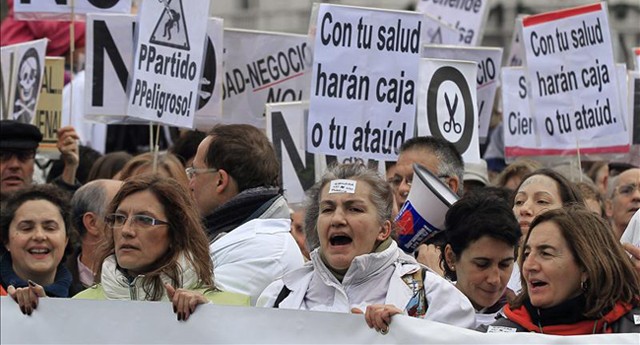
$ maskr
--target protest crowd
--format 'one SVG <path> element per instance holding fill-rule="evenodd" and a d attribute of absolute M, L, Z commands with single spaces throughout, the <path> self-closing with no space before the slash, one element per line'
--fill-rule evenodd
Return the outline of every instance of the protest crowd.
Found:
<path fill-rule="evenodd" d="M 223 28 L 221 20 L 207 18 L 199 4 L 209 7 L 209 0 L 119 1 L 114 15 L 85 13 L 81 21 L 37 15 L 50 9 L 7 0 L 9 11 L 1 24 L 2 66 L 2 116 L 0 124 L 0 284 L 2 302 L 31 317 L 45 299 L 159 301 L 169 304 L 177 322 L 191 322 L 207 304 L 353 314 L 382 336 L 394 331 L 394 320 L 403 315 L 481 332 L 530 332 L 561 336 L 640 332 L 640 47 L 634 65 L 619 66 L 613 56 L 606 3 L 593 3 L 571 9 L 519 17 L 512 47 L 480 47 L 480 31 L 472 29 L 486 20 L 487 1 L 417 1 L 410 12 L 318 4 L 311 16 L 309 35 L 276 35 Z M 442 22 L 454 11 L 464 11 L 466 29 Z M 62 57 L 57 73 L 52 57 Z M 37 79 L 29 91 L 25 79 Z M 84 59 L 87 65 L 79 71 L 77 61 Z M 131 38 L 131 23 L 139 26 Z"/>

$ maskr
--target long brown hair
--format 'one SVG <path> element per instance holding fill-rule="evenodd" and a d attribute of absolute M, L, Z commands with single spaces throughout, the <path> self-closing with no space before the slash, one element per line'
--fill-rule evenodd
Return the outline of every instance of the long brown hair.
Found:
<path fill-rule="evenodd" d="M 640 278 L 629 257 L 615 237 L 613 231 L 603 218 L 590 211 L 581 205 L 574 205 L 563 208 L 548 211 L 535 218 L 524 242 L 527 243 L 535 227 L 545 222 L 553 222 L 558 226 L 571 251 L 578 266 L 586 272 L 588 278 L 583 289 L 586 300 L 585 310 L 583 315 L 588 318 L 599 318 L 619 301 L 638 305 L 638 299 L 640 295 Z M 521 274 L 522 292 L 511 305 L 513 309 L 520 307 L 525 300 L 529 298 L 526 282 Z M 522 254 L 518 260 L 519 266 L 523 267 L 524 257 Z"/>
<path fill-rule="evenodd" d="M 173 286 L 183 288 L 182 273 L 178 261 L 182 255 L 195 270 L 199 280 L 199 288 L 214 288 L 213 273 L 213 266 L 209 252 L 208 241 L 194 203 L 185 187 L 173 179 L 156 174 L 147 174 L 133 177 L 125 182 L 110 204 L 107 213 L 113 213 L 125 198 L 137 192 L 150 191 L 164 207 L 165 212 L 168 223 L 170 246 L 166 253 L 153 264 L 149 271 L 144 273 L 143 282 L 143 289 L 152 300 L 158 300 L 164 295 L 164 285 L 161 279 L 161 275 L 166 275 L 170 279 Z M 105 231 L 105 237 L 98 249 L 97 262 L 101 264 L 104 260 L 115 253 L 113 231 L 107 224 Z M 96 281 L 100 281 L 102 268 L 100 264 L 97 268 Z"/>

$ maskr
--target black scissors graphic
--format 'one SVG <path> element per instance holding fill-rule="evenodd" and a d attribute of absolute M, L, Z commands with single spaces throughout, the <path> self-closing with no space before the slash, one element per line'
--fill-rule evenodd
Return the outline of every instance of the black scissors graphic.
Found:
<path fill-rule="evenodd" d="M 444 131 L 448 133 L 453 129 L 456 134 L 462 133 L 462 128 L 461 124 L 455 121 L 455 112 L 457 108 L 458 100 L 458 96 L 456 93 L 454 100 L 453 107 L 451 106 L 448 95 L 449 94 L 445 93 L 445 98 L 446 104 L 450 119 L 449 121 L 444 122 L 443 127 Z"/>

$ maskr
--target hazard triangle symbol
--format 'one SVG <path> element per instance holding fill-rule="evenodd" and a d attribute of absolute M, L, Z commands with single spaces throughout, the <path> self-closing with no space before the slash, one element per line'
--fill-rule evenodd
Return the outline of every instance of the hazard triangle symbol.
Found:
<path fill-rule="evenodd" d="M 158 0 L 165 6 L 153 31 L 150 39 L 150 43 L 186 50 L 190 50 L 190 46 L 183 8 L 182 4 L 182 0 Z"/>

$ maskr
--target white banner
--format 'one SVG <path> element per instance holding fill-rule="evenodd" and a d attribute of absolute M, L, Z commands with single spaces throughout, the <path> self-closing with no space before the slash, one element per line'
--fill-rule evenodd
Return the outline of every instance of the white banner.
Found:
<path fill-rule="evenodd" d="M 368 327 L 362 315 L 248 307 L 219 306 L 211 304 L 197 306 L 196 312 L 185 322 L 177 321 L 170 303 L 159 302 L 101 301 L 51 298 L 41 299 L 37 308 L 31 316 L 22 315 L 17 304 L 8 297 L 0 297 L 0 343 L 5 344 L 121 344 L 265 344 L 269 343 L 288 344 L 494 344 L 639 344 L 640 334 L 617 334 L 574 336 L 555 336 L 532 333 L 484 333 L 401 315 L 394 316 L 388 334 L 383 335 Z"/>
<path fill-rule="evenodd" d="M 477 75 L 476 79 L 477 87 L 477 101 L 479 134 L 480 142 L 486 141 L 489 129 L 494 101 L 499 82 L 500 70 L 502 63 L 502 48 L 482 47 L 467 47 L 445 46 L 425 45 L 423 52 L 422 57 L 428 58 L 451 59 L 473 61 L 477 63 Z"/>
<path fill-rule="evenodd" d="M 310 33 L 315 36 L 313 71 L 311 87 L 309 122 L 307 130 L 307 148 L 308 152 L 338 155 L 351 155 L 366 158 L 393 160 L 397 157 L 397 150 L 404 141 L 413 136 L 416 104 L 418 70 L 421 45 L 422 14 L 413 12 L 391 11 L 321 4 L 318 8 L 316 26 L 310 27 Z"/>
<path fill-rule="evenodd" d="M 578 153 L 578 143 L 581 155 L 597 155 L 619 153 L 627 153 L 629 149 L 629 133 L 625 132 L 614 133 L 584 142 L 576 143 L 567 143 L 559 145 L 544 131 L 540 133 L 534 125 L 530 110 L 535 104 L 530 105 L 528 94 L 526 75 L 524 68 L 518 67 L 509 68 L 505 67 L 502 70 L 503 95 L 502 96 L 505 157 L 531 156 L 574 155 Z M 625 74 L 624 68 L 618 67 L 619 77 Z"/>
<path fill-rule="evenodd" d="M 42 84 L 45 65 L 45 58 L 47 39 L 42 39 L 34 41 L 13 45 L 5 46 L 0 49 L 1 62 L 0 77 L 0 120 L 10 119 L 33 124 L 35 117 L 36 108 Z"/>
<path fill-rule="evenodd" d="M 465 162 L 480 162 L 477 116 L 477 100 L 476 91 L 477 63 L 470 61 L 431 59 L 421 59 L 417 123 L 419 136 L 432 136 L 442 138 L 454 144 L 463 157 Z"/>
<path fill-rule="evenodd" d="M 127 14 L 131 12 L 132 0 L 36 0 L 14 0 L 15 18 L 23 20 L 41 20 L 45 19 L 66 21 L 71 19 L 72 10 L 75 15 L 83 15 L 89 13 L 104 12 Z"/>
<path fill-rule="evenodd" d="M 602 3 L 526 17 L 523 20 L 523 38 L 526 54 L 527 78 L 530 84 L 534 123 L 539 133 L 546 132 L 554 142 L 560 145 L 568 143 L 585 142 L 593 138 L 620 131 L 624 128 L 620 97 L 618 93 L 617 81 L 606 4 Z"/>
<path fill-rule="evenodd" d="M 180 127 L 193 128 L 199 90 L 199 85 L 204 57 L 203 53 L 206 34 L 207 16 L 201 13 L 208 13 L 210 0 L 190 0 L 187 6 L 183 6 L 183 0 L 163 2 L 145 1 L 141 8 L 137 44 L 134 59 L 132 83 L 128 95 L 127 115 L 151 121 Z"/>
<path fill-rule="evenodd" d="M 223 122 L 228 123 L 247 123 L 259 128 L 265 128 L 265 103 L 273 103 L 309 100 L 310 72 L 313 56 L 308 36 L 291 34 L 230 29 L 226 29 L 224 36 L 224 50 L 225 72 L 223 80 L 224 96 L 223 105 L 224 109 Z"/>
<path fill-rule="evenodd" d="M 305 151 L 306 135 L 306 125 L 309 107 L 308 102 L 289 102 L 285 103 L 266 103 L 266 134 L 273 144 L 277 157 L 280 162 L 282 182 L 285 197 L 289 204 L 301 204 L 304 200 L 304 194 L 315 182 L 315 155 Z"/>
<path fill-rule="evenodd" d="M 416 10 L 423 13 L 429 14 L 449 24 L 459 31 L 458 45 L 467 45 L 476 46 L 481 43 L 483 29 L 488 13 L 488 5 L 489 0 L 448 1 L 435 0 L 418 0 L 416 6 Z"/>

